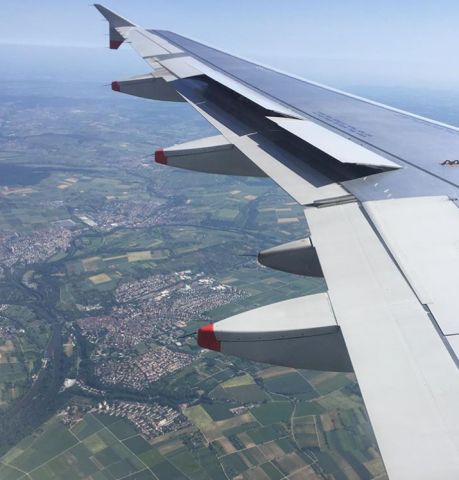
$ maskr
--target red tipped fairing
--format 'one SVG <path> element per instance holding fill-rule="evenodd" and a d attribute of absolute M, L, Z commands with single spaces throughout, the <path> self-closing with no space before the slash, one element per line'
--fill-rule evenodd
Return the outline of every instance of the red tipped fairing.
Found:
<path fill-rule="evenodd" d="M 198 343 L 201 347 L 227 354 L 261 362 L 284 366 L 317 370 L 349 372 L 353 370 L 340 329 L 336 324 L 327 294 L 322 293 L 289 300 L 254 309 L 202 327 L 198 331 Z"/>
<path fill-rule="evenodd" d="M 161 77 L 155 77 L 154 74 L 148 73 L 149 74 L 135 76 L 125 80 L 116 81 L 117 86 L 116 91 L 143 98 L 158 100 L 177 102 L 184 102 L 184 99 L 174 90 L 173 90 L 165 79 Z"/>
<path fill-rule="evenodd" d="M 217 174 L 248 176 L 266 176 L 254 163 L 222 135 L 216 135 L 199 139 L 158 150 L 155 154 L 155 162 L 184 169 Z M 121 84 L 122 89 L 125 86 Z"/>
<path fill-rule="evenodd" d="M 111 87 L 113 91 L 121 92 L 120 91 L 120 85 L 118 81 L 114 81 L 111 83 Z"/>
<path fill-rule="evenodd" d="M 167 163 L 167 158 L 164 152 L 164 149 L 159 149 L 155 151 L 155 162 L 161 164 L 166 165 Z"/>
<path fill-rule="evenodd" d="M 109 43 L 110 49 L 118 49 L 121 45 L 123 42 L 124 41 L 114 40 L 110 40 L 110 45 Z"/>
<path fill-rule="evenodd" d="M 216 351 L 220 351 L 221 346 L 215 335 L 214 330 L 214 326 L 212 323 L 201 327 L 198 330 L 198 345 L 204 348 Z"/>

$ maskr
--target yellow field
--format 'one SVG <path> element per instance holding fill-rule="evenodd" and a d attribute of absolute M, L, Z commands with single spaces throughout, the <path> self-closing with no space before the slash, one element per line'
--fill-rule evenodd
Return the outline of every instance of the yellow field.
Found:
<path fill-rule="evenodd" d="M 348 396 L 340 391 L 335 391 L 325 396 L 320 399 L 320 403 L 326 410 L 339 409 L 347 409 L 358 408 L 359 404 L 357 400 L 353 397 Z"/>
<path fill-rule="evenodd" d="M 219 431 L 233 428 L 247 423 L 251 423 L 256 421 L 255 417 L 249 412 L 238 416 L 223 420 L 218 421 L 213 423 L 214 427 Z"/>
<path fill-rule="evenodd" d="M 0 364 L 13 364 L 18 362 L 18 361 L 17 357 L 13 356 L 9 356 L 0 353 Z"/>
<path fill-rule="evenodd" d="M 291 474 L 301 469 L 307 468 L 304 459 L 299 456 L 296 452 L 292 452 L 275 461 L 279 464 L 283 471 L 287 471 Z M 298 478 L 308 478 L 304 475 Z"/>
<path fill-rule="evenodd" d="M 243 375 L 234 377 L 222 383 L 221 386 L 224 388 L 228 388 L 241 386 L 253 384 L 255 383 L 253 379 L 250 375 L 246 374 Z"/>
<path fill-rule="evenodd" d="M 336 376 L 336 372 L 323 372 L 314 377 L 310 379 L 308 379 L 313 386 L 315 387 L 321 384 L 321 383 L 333 378 Z"/>
<path fill-rule="evenodd" d="M 280 367 L 274 366 L 276 367 L 270 367 L 263 370 L 258 373 L 259 376 L 264 379 L 269 378 L 280 375 L 291 373 L 295 371 L 294 369 L 286 367 Z"/>
<path fill-rule="evenodd" d="M 74 346 L 73 344 L 69 339 L 68 343 L 64 343 L 63 345 L 63 349 L 66 356 L 68 357 L 72 356 Z"/>
<path fill-rule="evenodd" d="M 84 269 L 86 271 L 96 270 L 98 267 L 98 262 L 100 261 L 100 257 L 98 256 L 94 256 L 96 257 L 92 257 L 86 258 L 81 261 Z"/>
<path fill-rule="evenodd" d="M 12 341 L 10 340 L 6 340 L 5 344 L 1 345 L 0 348 L 0 353 L 9 353 L 13 351 L 14 351 L 14 345 Z"/>
<path fill-rule="evenodd" d="M 0 348 L 0 364 L 13 363 L 17 363 L 18 359 L 14 356 L 10 355 L 14 352 L 15 348 L 13 342 L 10 340 L 6 340 L 5 344 L 1 345 Z"/>
<path fill-rule="evenodd" d="M 119 256 L 108 257 L 103 259 L 103 261 L 111 261 L 120 259 L 127 258 L 127 255 L 117 255 Z"/>
<path fill-rule="evenodd" d="M 158 260 L 165 259 L 169 257 L 169 251 L 164 249 L 165 250 L 156 250 L 152 252 L 151 259 L 154 260 Z"/>
<path fill-rule="evenodd" d="M 151 252 L 148 250 L 144 251 L 136 252 L 128 252 L 127 256 L 129 262 L 143 261 L 152 259 L 151 258 Z"/>
<path fill-rule="evenodd" d="M 107 447 L 107 446 L 103 440 L 95 433 L 87 438 L 83 441 L 84 445 L 90 450 L 92 454 L 95 454 L 101 451 Z"/>
<path fill-rule="evenodd" d="M 235 428 L 247 423 L 251 423 L 257 421 L 251 413 L 247 413 L 221 421 L 213 421 L 211 418 L 201 405 L 197 405 L 192 407 L 187 408 L 183 412 L 195 426 L 199 428 L 208 441 L 220 440 L 224 438 L 224 430 Z"/>
<path fill-rule="evenodd" d="M 104 273 L 96 275 L 94 275 L 89 277 L 89 279 L 92 283 L 97 285 L 98 284 L 105 283 L 111 281 L 111 277 Z"/>
<path fill-rule="evenodd" d="M 216 441 L 216 442 L 220 444 L 221 448 L 224 450 L 225 454 L 228 454 L 233 453 L 237 451 L 233 444 L 225 437 L 223 437 Z"/>
<path fill-rule="evenodd" d="M 21 195 L 32 193 L 36 191 L 29 187 L 22 187 L 18 188 L 10 187 L 4 187 L 0 189 L 0 193 L 4 194 L 5 196 L 8 195 L 20 194 Z"/>
<path fill-rule="evenodd" d="M 230 284 L 235 282 L 239 280 L 238 279 L 233 277 L 226 277 L 221 280 L 221 282 L 224 284 Z"/>
<path fill-rule="evenodd" d="M 182 412 L 188 417 L 190 421 L 200 429 L 203 430 L 211 429 L 214 425 L 214 421 L 212 419 L 209 415 L 201 405 L 198 405 L 187 408 Z"/>

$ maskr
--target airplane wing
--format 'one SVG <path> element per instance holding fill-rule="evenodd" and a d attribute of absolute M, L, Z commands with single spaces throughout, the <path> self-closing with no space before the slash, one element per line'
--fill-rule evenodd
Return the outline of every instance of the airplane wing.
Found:
<path fill-rule="evenodd" d="M 111 84 L 114 90 L 151 99 L 188 102 L 216 128 L 219 135 L 156 151 L 156 162 L 198 171 L 235 175 L 269 176 L 302 206 L 311 232 L 306 238 L 259 252 L 261 264 L 296 274 L 325 277 L 327 292 L 298 298 L 249 311 L 199 329 L 198 342 L 203 347 L 262 362 L 320 370 L 355 372 L 389 477 L 393 479 L 459 479 L 459 471 L 459 208 L 459 129 L 348 94 L 250 62 L 169 31 L 143 29 L 100 5 L 95 5 L 110 24 L 110 48 L 118 48 L 123 41 L 130 44 L 152 68 L 148 74 Z"/>

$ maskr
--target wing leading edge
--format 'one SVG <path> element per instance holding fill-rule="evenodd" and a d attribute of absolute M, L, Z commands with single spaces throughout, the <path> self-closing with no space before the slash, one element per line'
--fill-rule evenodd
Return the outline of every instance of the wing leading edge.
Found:
<path fill-rule="evenodd" d="M 259 66 L 168 31 L 146 30 L 96 4 L 110 24 L 110 47 L 121 40 L 131 45 L 153 69 L 153 73 L 114 84 L 114 90 L 153 99 L 188 102 L 217 129 L 221 135 L 157 151 L 156 162 L 178 167 L 223 174 L 269 176 L 305 208 L 311 237 L 262 252 L 259 261 L 274 268 L 307 275 L 323 275 L 327 283 L 327 293 L 294 299 L 247 312 L 199 329 L 198 340 L 201 346 L 259 361 L 305 368 L 341 371 L 355 371 L 390 479 L 459 479 L 459 394 L 457 297 L 454 293 L 455 266 L 459 264 L 459 211 L 457 207 L 459 169 L 443 167 L 442 163 L 459 151 L 459 130 Z"/>

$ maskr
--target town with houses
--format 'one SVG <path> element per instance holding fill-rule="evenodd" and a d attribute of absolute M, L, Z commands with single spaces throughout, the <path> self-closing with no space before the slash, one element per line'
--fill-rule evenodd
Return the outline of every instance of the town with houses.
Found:
<path fill-rule="evenodd" d="M 192 355 L 180 351 L 185 327 L 190 319 L 198 319 L 205 312 L 245 296 L 242 291 L 220 283 L 201 272 L 194 274 L 189 270 L 168 275 L 154 275 L 143 280 L 125 283 L 116 289 L 115 296 L 118 304 L 113 307 L 110 315 L 82 317 L 77 323 L 86 339 L 95 346 L 91 358 L 95 365 L 96 376 L 106 385 L 120 385 L 132 390 L 144 391 L 150 383 L 191 363 Z M 152 343 L 152 348 L 141 355 L 132 354 L 137 345 Z"/>
<path fill-rule="evenodd" d="M 161 405 L 155 402 L 152 402 L 148 404 L 136 402 L 117 401 L 110 404 L 105 401 L 98 403 L 96 411 L 98 413 L 124 418 L 132 422 L 147 439 L 152 439 L 158 436 L 172 431 L 176 431 L 190 425 L 189 419 L 180 412 L 168 406 Z"/>
<path fill-rule="evenodd" d="M 94 346 L 91 357 L 95 375 L 102 389 L 89 386 L 79 379 L 71 386 L 100 400 L 94 409 L 99 413 L 118 416 L 130 420 L 148 439 L 167 432 L 178 430 L 189 424 L 188 418 L 175 408 L 154 402 L 147 403 L 119 401 L 109 404 L 103 400 L 107 393 L 106 388 L 117 388 L 131 392 L 145 393 L 154 382 L 191 364 L 196 354 L 181 352 L 182 340 L 186 325 L 190 318 L 196 319 L 205 312 L 245 296 L 244 292 L 220 283 L 202 272 L 194 273 L 189 270 L 168 275 L 160 274 L 151 276 L 142 280 L 123 283 L 115 290 L 116 304 L 109 315 L 83 317 L 76 322 L 87 341 Z M 151 345 L 144 354 L 138 354 L 135 347 L 141 344 Z"/>
<path fill-rule="evenodd" d="M 55 225 L 49 228 L 41 229 L 35 231 L 27 235 L 12 233 L 0 232 L 0 266 L 11 267 L 18 263 L 26 264 L 37 263 L 50 257 L 58 251 L 65 251 L 69 246 L 72 236 L 72 231 L 64 227 Z"/>
<path fill-rule="evenodd" d="M 129 362 L 120 362 L 116 360 L 101 363 L 96 368 L 96 374 L 102 381 L 105 385 L 120 385 L 131 390 L 138 391 L 142 391 L 152 383 L 164 376 L 188 365 L 193 361 L 191 355 L 173 351 L 165 347 L 160 347 L 152 351 L 149 351 L 135 358 Z"/>
<path fill-rule="evenodd" d="M 96 346 L 92 358 L 106 358 L 108 352 L 129 350 L 143 342 L 153 341 L 159 345 L 180 347 L 180 337 L 190 319 L 199 319 L 200 314 L 244 296 L 244 292 L 233 287 L 220 284 L 213 278 L 206 276 L 201 272 L 192 274 L 190 270 L 166 275 L 154 275 L 143 280 L 124 283 L 115 292 L 116 304 L 112 307 L 110 315 L 81 317 L 77 322 L 85 337 Z"/>

